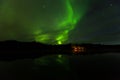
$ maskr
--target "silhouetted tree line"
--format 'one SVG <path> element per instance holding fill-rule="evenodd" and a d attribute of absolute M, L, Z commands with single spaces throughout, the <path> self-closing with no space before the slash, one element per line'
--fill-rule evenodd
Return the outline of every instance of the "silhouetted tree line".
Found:
<path fill-rule="evenodd" d="M 100 54 L 104 53 L 115 52 L 120 53 L 120 45 L 109 45 L 93 44 L 72 44 L 56 45 L 52 45 L 40 43 L 34 42 L 20 42 L 12 40 L 8 40 L 10 41 L 4 41 L 0 42 L 0 59 L 3 60 L 11 60 L 18 59 L 31 58 L 35 58 L 48 55 L 61 54 L 70 55 L 75 54 L 72 51 L 72 47 L 73 45 L 77 46 L 81 46 L 85 48 L 85 52 L 79 53 L 77 54 L 79 55 L 96 54 L 97 52 L 97 54 L 101 53 Z"/>

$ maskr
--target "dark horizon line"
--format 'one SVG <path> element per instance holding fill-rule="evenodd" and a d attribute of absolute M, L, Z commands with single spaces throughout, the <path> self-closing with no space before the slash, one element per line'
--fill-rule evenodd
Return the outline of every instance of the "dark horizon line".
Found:
<path fill-rule="evenodd" d="M 113 45 L 117 46 L 115 45 L 120 46 L 120 44 L 109 44 L 97 43 L 90 43 L 88 42 L 84 43 L 86 42 L 82 43 L 72 43 L 60 44 L 49 44 L 35 41 L 23 41 L 11 40 L 3 40 L 5 41 L 0 41 L 0 43 L 34 43 L 46 45 L 70 45 L 68 44 L 75 45 L 100 45 L 113 46 L 111 45 L 115 46 Z"/>

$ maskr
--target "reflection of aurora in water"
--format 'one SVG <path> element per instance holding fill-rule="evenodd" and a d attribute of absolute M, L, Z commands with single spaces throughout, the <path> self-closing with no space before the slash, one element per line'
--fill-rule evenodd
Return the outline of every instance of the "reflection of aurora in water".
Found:
<path fill-rule="evenodd" d="M 2 26 L 1 27 L 2 36 L 1 34 L 0 36 L 2 40 L 7 39 L 12 39 L 25 41 L 34 40 L 38 42 L 40 42 L 52 44 L 59 44 L 66 43 L 68 39 L 68 35 L 71 30 L 75 28 L 76 23 L 83 17 L 87 10 L 88 2 L 88 0 L 79 0 L 81 1 L 75 0 L 55 0 L 57 1 L 51 0 L 39 0 L 41 1 L 35 0 L 29 0 L 31 1 L 25 0 L 10 0 L 12 1 L 6 0 L 8 1 L 3 1 L 1 4 L 1 10 L 0 8 L 1 14 L 1 19 L 0 21 Z M 6 28 L 3 28 L 4 27 Z"/>
<path fill-rule="evenodd" d="M 51 66 L 55 65 L 62 66 L 67 70 L 71 69 L 70 68 L 69 59 L 67 56 L 63 55 L 55 55 L 51 56 L 48 56 L 40 58 L 35 59 L 34 62 L 37 67 L 35 68 L 39 68 L 39 66 L 48 66 L 53 65 Z"/>

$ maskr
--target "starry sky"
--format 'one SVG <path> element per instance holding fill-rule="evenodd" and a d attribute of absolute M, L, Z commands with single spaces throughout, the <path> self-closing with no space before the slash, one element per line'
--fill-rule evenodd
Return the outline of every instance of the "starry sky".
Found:
<path fill-rule="evenodd" d="M 120 1 L 118 0 L 0 0 L 0 41 L 7 40 L 27 41 L 33 41 L 45 43 L 50 44 L 57 44 L 76 43 L 92 43 L 113 44 L 120 44 L 120 10 L 119 12 L 120 6 Z"/>

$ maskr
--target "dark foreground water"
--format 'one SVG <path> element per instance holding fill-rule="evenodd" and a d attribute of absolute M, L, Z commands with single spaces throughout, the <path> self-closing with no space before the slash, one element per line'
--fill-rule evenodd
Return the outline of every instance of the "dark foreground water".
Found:
<path fill-rule="evenodd" d="M 111 53 L 109 54 L 100 55 L 84 56 L 64 56 L 59 55 L 47 56 L 35 59 L 28 59 L 12 61 L 0 61 L 0 78 L 6 80 L 42 80 L 46 80 L 44 79 L 51 80 L 83 80 L 87 79 L 98 80 L 120 80 L 120 55 L 118 54 Z"/>

